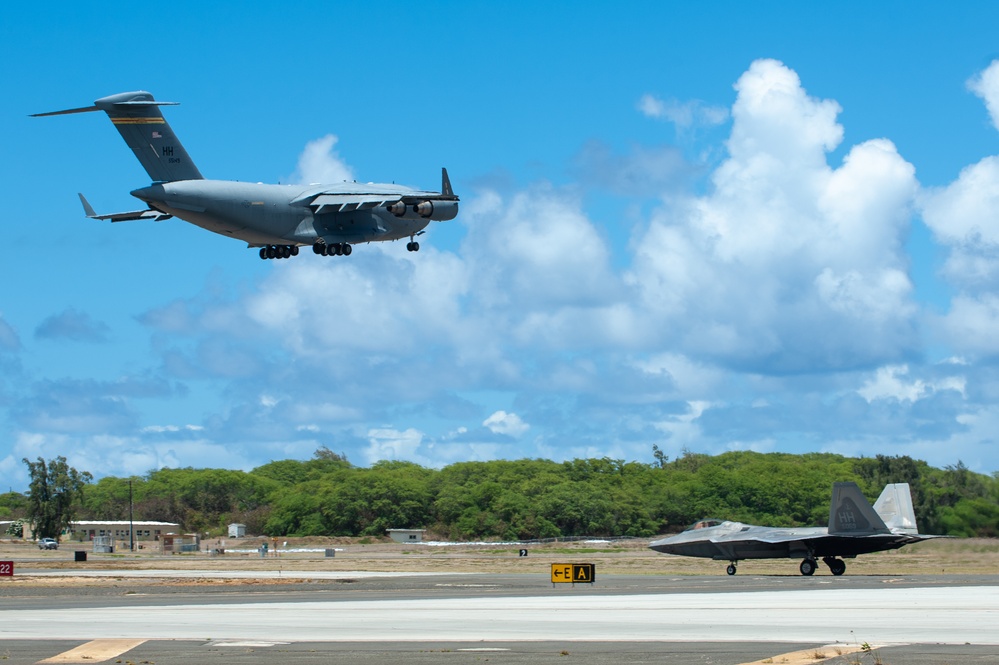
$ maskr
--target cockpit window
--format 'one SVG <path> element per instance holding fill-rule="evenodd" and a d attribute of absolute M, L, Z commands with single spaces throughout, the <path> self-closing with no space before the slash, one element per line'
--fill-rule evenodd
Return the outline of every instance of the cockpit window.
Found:
<path fill-rule="evenodd" d="M 685 531 L 689 531 L 722 525 L 723 520 L 715 519 L 702 519 L 689 526 Z"/>

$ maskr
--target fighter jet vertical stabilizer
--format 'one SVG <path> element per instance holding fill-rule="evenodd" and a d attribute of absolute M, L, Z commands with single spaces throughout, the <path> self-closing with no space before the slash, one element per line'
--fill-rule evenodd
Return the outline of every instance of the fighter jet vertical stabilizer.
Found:
<path fill-rule="evenodd" d="M 910 488 L 908 483 L 887 484 L 874 506 L 874 509 L 883 520 L 889 529 L 895 532 L 915 534 L 918 532 Z"/>
<path fill-rule="evenodd" d="M 828 535 L 860 536 L 865 535 L 890 533 L 889 529 L 871 506 L 856 484 L 851 482 L 835 482 L 833 488 L 828 527 Z"/>

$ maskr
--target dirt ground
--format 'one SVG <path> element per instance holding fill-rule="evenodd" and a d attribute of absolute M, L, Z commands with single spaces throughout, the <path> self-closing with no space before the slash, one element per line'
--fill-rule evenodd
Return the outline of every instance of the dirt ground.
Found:
<path fill-rule="evenodd" d="M 68 577 L 48 578 L 18 572 L 24 570 L 202 570 L 367 571 L 463 573 L 469 572 L 512 573 L 536 572 L 539 564 L 585 561 L 595 563 L 602 574 L 657 575 L 723 575 L 726 562 L 665 555 L 648 550 L 648 539 L 536 544 L 459 544 L 438 546 L 384 542 L 343 538 L 280 539 L 276 556 L 272 547 L 265 559 L 257 552 L 262 539 L 225 539 L 225 554 L 201 553 L 165 554 L 149 549 L 101 554 L 90 552 L 87 543 L 63 542 L 57 551 L 42 551 L 32 542 L 0 540 L 0 561 L 14 561 L 15 577 L 0 577 L 0 584 L 33 585 L 107 584 L 116 581 Z M 864 555 L 848 560 L 848 575 L 999 574 L 999 539 L 944 539 L 915 544 L 898 550 Z M 779 559 L 740 562 L 739 574 L 798 575 L 797 560 Z M 254 580 L 196 580 L 197 584 L 254 584 Z M 87 551 L 87 562 L 75 562 L 74 551 Z M 335 557 L 325 557 L 325 548 L 335 548 Z M 521 549 L 528 549 L 527 558 L 519 556 Z M 817 574 L 829 574 L 823 565 Z"/>

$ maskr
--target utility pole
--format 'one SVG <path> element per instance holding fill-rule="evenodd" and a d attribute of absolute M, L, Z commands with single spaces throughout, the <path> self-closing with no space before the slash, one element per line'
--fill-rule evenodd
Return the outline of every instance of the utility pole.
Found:
<path fill-rule="evenodd" d="M 135 552 L 134 522 L 133 517 L 133 504 L 132 483 L 132 479 L 129 479 L 128 483 L 129 487 L 129 517 L 130 527 L 129 531 L 130 535 L 130 551 Z"/>

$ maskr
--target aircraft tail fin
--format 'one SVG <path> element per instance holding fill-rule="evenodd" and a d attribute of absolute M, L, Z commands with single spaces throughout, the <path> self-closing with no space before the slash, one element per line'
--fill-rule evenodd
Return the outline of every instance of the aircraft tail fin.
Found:
<path fill-rule="evenodd" d="M 891 533 L 883 520 L 866 499 L 857 484 L 852 482 L 836 482 L 833 486 L 832 498 L 828 528 L 828 534 L 833 535 L 848 535 L 852 536 Z"/>
<path fill-rule="evenodd" d="M 909 484 L 905 483 L 887 484 L 874 505 L 874 509 L 883 520 L 889 529 L 895 532 L 908 533 L 914 534 L 918 533 Z"/>
<path fill-rule="evenodd" d="M 105 112 L 154 182 L 204 179 L 158 108 L 176 102 L 156 102 L 150 93 L 143 91 L 118 94 L 98 99 L 93 106 L 38 114 L 31 117 L 40 117 L 99 111 Z"/>

